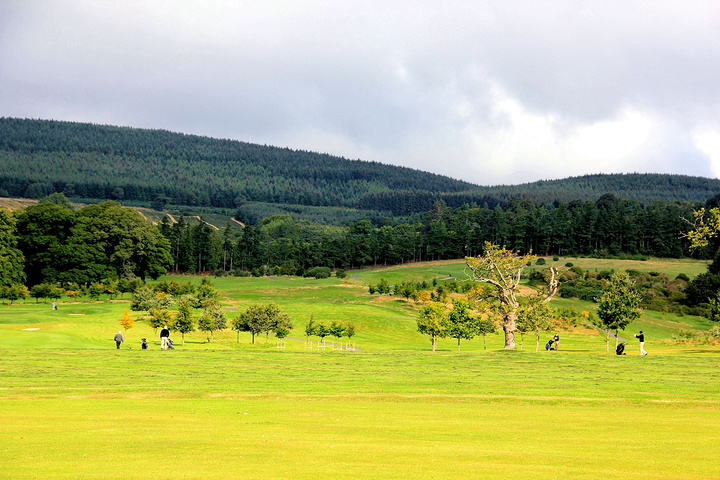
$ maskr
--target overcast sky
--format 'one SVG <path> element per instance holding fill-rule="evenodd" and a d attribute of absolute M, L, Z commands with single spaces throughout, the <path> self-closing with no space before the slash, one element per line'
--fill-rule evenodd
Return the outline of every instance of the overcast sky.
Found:
<path fill-rule="evenodd" d="M 720 1 L 630 0 L 566 1 L 514 0 L 484 1 L 422 0 L 284 1 L 0 0 L 0 116 L 66 120 L 169 130 L 328 153 L 351 158 L 412 167 L 484 185 L 513 184 L 594 173 L 645 172 L 720 177 Z"/>

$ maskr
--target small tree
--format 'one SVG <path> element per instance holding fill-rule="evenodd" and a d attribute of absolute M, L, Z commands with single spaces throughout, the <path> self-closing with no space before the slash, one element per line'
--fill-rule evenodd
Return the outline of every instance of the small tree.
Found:
<path fill-rule="evenodd" d="M 640 317 L 642 310 L 640 307 L 641 296 L 633 287 L 626 272 L 618 269 L 611 277 L 604 289 L 602 294 L 598 300 L 598 305 L 597 314 L 606 330 L 606 351 L 609 351 L 609 333 L 611 329 L 615 331 L 615 348 L 617 349 L 619 331 L 624 329 L 631 322 Z"/>
<path fill-rule="evenodd" d="M 488 349 L 486 348 L 486 335 L 495 333 L 497 329 L 496 325 L 490 317 L 486 317 L 484 318 L 479 318 L 476 325 L 477 330 L 478 334 L 483 335 L 483 340 L 484 350 Z"/>
<path fill-rule="evenodd" d="M 315 334 L 321 339 L 321 343 L 325 344 L 324 338 L 330 334 L 329 329 L 324 323 L 320 323 L 316 328 L 315 330 Z"/>
<path fill-rule="evenodd" d="M 48 298 L 50 294 L 51 288 L 52 290 L 52 285 L 45 283 L 40 283 L 42 284 L 37 284 L 31 287 L 30 292 L 30 296 L 36 299 L 37 304 L 41 298 Z"/>
<path fill-rule="evenodd" d="M 266 344 L 269 340 L 269 332 L 274 331 L 280 326 L 287 326 L 289 323 L 291 329 L 292 325 L 288 316 L 280 311 L 280 307 L 272 303 L 265 306 L 265 324 L 263 330 L 266 334 Z"/>
<path fill-rule="evenodd" d="M 344 336 L 345 331 L 345 327 L 342 325 L 334 321 L 332 321 L 330 325 L 329 330 L 330 334 L 336 338 L 339 343 L 340 339 L 340 338 Z"/>
<path fill-rule="evenodd" d="M 457 300 L 453 302 L 453 307 L 448 316 L 448 321 L 447 336 L 457 339 L 457 351 L 460 352 L 460 343 L 461 339 L 471 340 L 477 333 L 477 318 L 471 315 L 468 303 L 461 300 Z"/>
<path fill-rule="evenodd" d="M 350 342 L 353 336 L 355 335 L 356 329 L 355 325 L 352 323 L 348 323 L 345 327 L 345 334 L 348 338 L 348 342 Z"/>
<path fill-rule="evenodd" d="M 88 296 L 93 300 L 99 300 L 100 296 L 105 292 L 105 287 L 102 283 L 94 282 L 87 288 Z"/>
<path fill-rule="evenodd" d="M 16 301 L 27 298 L 30 294 L 30 293 L 26 286 L 21 284 L 12 284 L 4 290 L 5 292 L 4 297 L 8 299 L 11 305 Z"/>
<path fill-rule="evenodd" d="M 541 331 L 546 331 L 552 327 L 552 314 L 548 305 L 542 298 L 537 296 L 530 298 L 528 303 L 519 309 L 517 325 L 518 330 L 524 333 L 534 332 L 536 335 L 536 354 L 539 349 L 539 337 Z M 521 349 L 522 347 L 522 339 L 521 341 Z"/>
<path fill-rule="evenodd" d="M 126 331 L 134 327 L 134 318 L 129 316 L 128 309 L 125 309 L 122 317 L 119 323 L 121 324 L 121 325 L 124 329 Z"/>
<path fill-rule="evenodd" d="M 204 310 L 198 320 L 198 329 L 202 331 L 209 332 L 210 335 L 208 339 L 210 343 L 213 341 L 213 334 L 216 330 L 220 331 L 227 327 L 227 319 L 218 302 L 213 300 L 214 301 L 206 301 Z"/>
<path fill-rule="evenodd" d="M 262 305 L 251 305 L 247 310 L 240 315 L 237 319 L 233 321 L 233 328 L 239 331 L 246 331 L 251 333 L 251 343 L 255 343 L 255 336 L 269 329 L 268 325 L 269 321 L 266 307 Z"/>
<path fill-rule="evenodd" d="M 175 316 L 175 320 L 173 324 L 173 328 L 181 333 L 182 337 L 182 346 L 184 346 L 184 338 L 186 333 L 189 333 L 195 330 L 195 326 L 193 316 L 191 302 L 187 297 L 182 297 L 178 305 L 178 310 Z"/>
<path fill-rule="evenodd" d="M 419 332 L 423 334 L 430 335 L 432 340 L 432 352 L 436 351 L 437 341 L 438 337 L 445 338 L 448 325 L 448 321 L 445 304 L 434 302 L 423 307 L 420 311 L 417 321 L 417 327 Z"/>
<path fill-rule="evenodd" d="M 218 303 L 217 302 L 219 298 L 219 292 L 215 288 L 211 281 L 206 278 L 202 278 L 201 282 L 196 291 L 195 295 L 197 299 L 198 303 L 198 307 L 204 308 L 214 302 Z"/>
<path fill-rule="evenodd" d="M 166 325 L 174 325 L 174 318 L 172 312 L 166 309 L 160 308 L 153 308 L 149 310 L 150 315 L 148 318 L 147 322 L 150 327 L 154 329 L 154 343 L 157 344 L 157 335 L 158 329 Z"/>
<path fill-rule="evenodd" d="M 308 322 L 305 327 L 306 341 L 310 342 L 309 341 L 311 336 L 315 334 L 316 326 L 314 321 L 313 314 L 311 314 L 311 316 Z"/>

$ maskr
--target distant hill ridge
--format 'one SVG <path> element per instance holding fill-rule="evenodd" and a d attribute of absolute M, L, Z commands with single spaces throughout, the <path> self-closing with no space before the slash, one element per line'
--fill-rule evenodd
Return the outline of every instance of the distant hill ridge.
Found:
<path fill-rule="evenodd" d="M 491 207 L 508 203 L 515 197 L 541 203 L 596 200 L 605 193 L 646 203 L 658 200 L 703 202 L 720 191 L 720 180 L 679 175 L 653 174 L 627 174 L 591 175 L 513 185 L 483 187 L 436 174 L 373 162 L 347 159 L 330 155 L 164 131 L 47 120 L 0 118 L 0 195 L 35 198 L 57 191 L 75 198 L 130 200 L 148 203 L 158 201 L 180 205 L 234 208 L 246 202 L 261 202 L 299 205 L 348 207 L 403 215 L 427 211 L 437 199 L 442 199 L 451 207 L 474 203 Z"/>

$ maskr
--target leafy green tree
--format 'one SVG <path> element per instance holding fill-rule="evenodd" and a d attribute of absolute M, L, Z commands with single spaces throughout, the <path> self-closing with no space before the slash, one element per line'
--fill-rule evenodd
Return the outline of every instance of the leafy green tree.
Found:
<path fill-rule="evenodd" d="M 315 322 L 314 321 L 312 313 L 311 316 L 308 322 L 305 327 L 306 341 L 310 342 L 309 341 L 310 337 L 315 334 L 316 328 Z"/>
<path fill-rule="evenodd" d="M 88 286 L 87 291 L 88 295 L 90 299 L 98 301 L 100 297 L 105 291 L 105 287 L 102 283 L 98 282 L 93 282 Z"/>
<path fill-rule="evenodd" d="M 172 312 L 166 309 L 154 307 L 149 309 L 149 316 L 147 320 L 148 325 L 154 330 L 154 343 L 157 344 L 157 337 L 158 329 L 166 325 L 170 326 L 174 324 L 174 317 Z"/>
<path fill-rule="evenodd" d="M 319 323 L 321 324 L 318 324 L 315 330 L 315 334 L 321 339 L 321 343 L 325 344 L 325 337 L 327 337 L 330 333 L 328 326 L 323 323 Z"/>
<path fill-rule="evenodd" d="M 552 326 L 552 315 L 548 303 L 538 296 L 530 298 L 526 305 L 522 306 L 519 311 L 517 320 L 518 330 L 524 333 L 534 332 L 536 336 L 536 354 L 539 349 L 539 343 L 540 332 L 549 330 Z"/>
<path fill-rule="evenodd" d="M 62 282 L 71 281 L 84 284 L 106 278 L 127 278 L 138 277 L 142 279 L 149 277 L 155 279 L 166 272 L 172 265 L 169 242 L 161 235 L 156 227 L 148 223 L 137 211 L 122 206 L 116 202 L 109 201 L 85 207 L 77 213 L 77 221 L 73 228 L 64 257 L 63 271 L 57 275 Z"/>
<path fill-rule="evenodd" d="M 265 305 L 265 324 L 263 330 L 266 334 L 266 344 L 269 340 L 269 332 L 274 332 L 279 328 L 287 328 L 288 330 L 293 327 L 288 316 L 280 311 L 280 307 L 273 303 Z"/>
<path fill-rule="evenodd" d="M 51 194 L 47 195 L 41 199 L 40 198 L 39 204 L 52 204 L 62 206 L 72 211 L 72 207 L 69 201 L 64 194 L 55 192 Z"/>
<path fill-rule="evenodd" d="M 497 329 L 496 325 L 491 318 L 486 317 L 484 318 L 479 318 L 476 326 L 478 334 L 483 336 L 483 341 L 484 349 L 487 350 L 486 343 L 486 335 L 495 333 Z"/>
<path fill-rule="evenodd" d="M 252 334 L 251 343 L 255 343 L 255 336 L 260 334 L 261 332 L 269 330 L 269 326 L 270 322 L 267 313 L 266 305 L 251 305 L 248 309 L 239 316 L 239 320 L 235 323 L 233 328 L 239 331 L 246 331 Z M 236 324 L 239 328 L 235 328 Z"/>
<path fill-rule="evenodd" d="M 38 299 L 49 298 L 53 286 L 47 283 L 43 283 L 39 284 L 33 286 L 30 290 L 30 296 L 36 299 L 36 303 L 40 301 Z"/>
<path fill-rule="evenodd" d="M 354 323 L 350 322 L 345 327 L 345 334 L 348 338 L 349 343 L 354 335 L 355 335 L 356 331 L 356 327 Z"/>
<path fill-rule="evenodd" d="M 469 309 L 469 305 L 466 301 L 460 300 L 453 301 L 453 307 L 448 314 L 447 319 L 447 329 L 446 333 L 448 337 L 454 338 L 458 341 L 457 351 L 460 352 L 460 343 L 461 339 L 470 340 L 476 336 L 477 332 L 477 317 L 472 315 Z"/>
<path fill-rule="evenodd" d="M 178 310 L 175 316 L 173 328 L 181 333 L 182 337 L 182 346 L 184 346 L 184 340 L 185 334 L 189 333 L 195 330 L 195 324 L 193 316 L 191 303 L 188 298 L 181 298 L 178 304 Z"/>
<path fill-rule="evenodd" d="M 619 331 L 624 329 L 631 322 L 640 317 L 642 310 L 640 306 L 641 297 L 634 288 L 630 281 L 628 275 L 625 271 L 619 270 L 614 272 L 598 300 L 598 305 L 597 314 L 606 330 L 606 351 L 609 351 L 609 334 L 610 330 L 615 330 L 615 348 L 617 348 Z"/>
<path fill-rule="evenodd" d="M 14 218 L 8 210 L 4 208 L 0 208 L 0 287 L 16 284 L 24 283 L 27 278 L 23 269 L 25 260 L 24 256 L 21 250 L 17 248 L 18 244 L 18 240 Z"/>
<path fill-rule="evenodd" d="M 710 308 L 709 312 L 708 317 L 712 322 L 720 322 L 720 292 L 714 296 L 716 297 L 711 298 L 709 302 Z"/>
<path fill-rule="evenodd" d="M 142 312 L 151 310 L 159 307 L 158 297 L 152 289 L 147 285 L 143 285 L 135 291 L 132 297 L 130 309 L 134 311 L 138 311 Z"/>
<path fill-rule="evenodd" d="M 443 338 L 447 336 L 447 331 L 449 327 L 448 317 L 445 305 L 437 302 L 433 302 L 423 307 L 420 311 L 417 320 L 417 327 L 419 332 L 423 334 L 430 335 L 432 340 L 432 352 L 436 351 L 437 341 L 438 337 Z"/>
<path fill-rule="evenodd" d="M 209 342 L 213 342 L 213 335 L 214 331 L 220 331 L 227 328 L 227 319 L 220 305 L 217 301 L 206 301 L 203 312 L 198 320 L 198 329 L 210 333 Z"/>
<path fill-rule="evenodd" d="M 344 336 L 345 332 L 345 327 L 341 324 L 335 321 L 332 321 L 329 327 L 329 329 L 330 335 L 334 336 L 337 340 L 339 342 L 342 337 Z"/>
<path fill-rule="evenodd" d="M 198 306 L 201 308 L 206 308 L 206 305 L 211 305 L 218 302 L 219 297 L 219 293 L 210 280 L 206 278 L 202 278 L 201 282 L 196 291 L 195 295 L 198 301 Z"/>
<path fill-rule="evenodd" d="M 11 305 L 16 301 L 27 298 L 30 294 L 29 290 L 24 285 L 20 284 L 14 284 L 4 287 L 0 287 L 0 291 L 2 291 L 3 297 L 9 300 Z"/>

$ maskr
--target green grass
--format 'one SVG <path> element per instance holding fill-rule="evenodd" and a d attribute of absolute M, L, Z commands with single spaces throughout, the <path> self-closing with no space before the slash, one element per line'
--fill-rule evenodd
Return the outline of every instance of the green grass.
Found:
<path fill-rule="evenodd" d="M 296 324 L 285 351 L 278 351 L 272 338 L 251 345 L 249 334 L 224 331 L 210 344 L 199 331 L 187 336 L 184 348 L 175 332 L 176 350 L 162 351 L 152 343 L 154 332 L 141 320 L 125 334 L 127 341 L 118 352 L 112 340 L 128 300 L 73 303 L 63 298 L 58 311 L 34 300 L 0 308 L 0 479 L 115 479 L 238 478 L 299 479 L 338 476 L 397 479 L 436 478 L 588 479 L 623 478 L 703 479 L 720 477 L 715 448 L 720 440 L 720 377 L 719 346 L 677 344 L 668 339 L 680 328 L 707 329 L 709 323 L 701 319 L 648 311 L 620 335 L 629 338 L 642 327 L 648 336 L 647 357 L 637 355 L 637 343 L 630 340 L 627 357 L 605 354 L 604 336 L 583 328 L 561 333 L 561 351 L 534 353 L 535 336 L 525 336 L 523 351 L 504 352 L 501 335 L 488 336 L 486 351 L 481 338 L 463 342 L 458 355 L 454 339 L 439 340 L 439 352 L 430 352 L 430 340 L 415 331 L 416 304 L 393 297 L 368 295 L 367 285 L 385 278 L 391 283 L 410 278 L 419 280 L 462 275 L 462 262 L 437 262 L 349 272 L 357 278 L 319 280 L 295 278 L 213 278 L 230 318 L 252 303 L 277 302 Z M 355 351 L 305 351 L 303 327 L 311 315 L 318 321 L 353 321 L 358 327 Z M 555 308 L 593 309 L 592 303 L 556 298 Z M 651 269 L 665 271 L 677 266 L 660 262 Z M 140 337 L 150 339 L 150 350 L 140 350 Z"/>
<path fill-rule="evenodd" d="M 656 357 L 585 355 L 560 352 L 556 355 L 498 351 L 478 354 L 384 353 L 313 353 L 226 351 L 46 350 L 42 352 L 13 349 L 2 351 L 0 390 L 0 460 L 4 464 L 0 478 L 314 478 L 332 475 L 367 478 L 569 478 L 589 479 L 628 476 L 643 478 L 712 478 L 720 474 L 714 451 L 720 434 L 713 426 L 720 422 L 720 402 L 717 396 L 720 379 L 716 353 Z"/>

